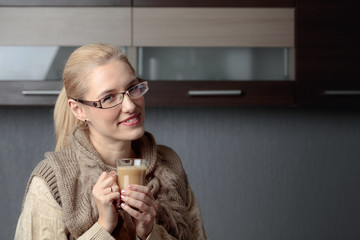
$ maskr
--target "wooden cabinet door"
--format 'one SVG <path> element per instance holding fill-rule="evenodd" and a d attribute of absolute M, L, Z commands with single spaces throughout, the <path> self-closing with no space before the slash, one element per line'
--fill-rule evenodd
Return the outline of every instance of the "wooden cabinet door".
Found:
<path fill-rule="evenodd" d="M 351 4 L 345 1 L 298 0 L 296 10 L 296 60 L 297 104 L 303 105 L 349 106 L 350 105 L 360 106 L 360 82 L 359 78 L 360 60 L 360 26 L 359 3 Z"/>
<path fill-rule="evenodd" d="M 133 46 L 196 46 L 227 47 L 231 46 L 248 47 L 294 47 L 294 8 L 133 8 Z"/>
<path fill-rule="evenodd" d="M 77 1 L 71 0 L 54 0 L 50 1 L 38 0 L 2 0 L 0 4 L 0 6 L 55 6 L 53 7 L 60 6 L 131 6 L 131 0 L 75 0 Z"/>
<path fill-rule="evenodd" d="M 120 46 L 131 46 L 131 7 L 0 7 L 0 30 L 1 34 L 0 41 L 0 45 L 38 45 L 71 46 L 81 45 L 91 43 L 104 42 Z"/>
<path fill-rule="evenodd" d="M 172 1 L 166 0 L 133 0 L 133 6 L 138 7 L 294 7 L 295 5 L 294 0 L 277 0 L 273 1 L 267 0 L 176 0 Z"/>
<path fill-rule="evenodd" d="M 229 8 L 179 7 L 133 7 L 133 46 L 188 47 L 294 47 L 294 8 Z M 294 102 L 294 81 L 172 81 L 150 81 L 151 90 L 146 97 L 148 106 L 205 106 L 211 105 L 234 106 L 260 106 L 271 105 L 292 106 Z"/>

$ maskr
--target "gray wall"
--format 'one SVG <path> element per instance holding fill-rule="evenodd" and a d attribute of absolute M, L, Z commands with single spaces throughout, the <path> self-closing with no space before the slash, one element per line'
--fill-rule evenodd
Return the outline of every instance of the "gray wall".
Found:
<path fill-rule="evenodd" d="M 360 239 L 360 158 L 360 110 L 277 108 L 217 108 L 147 108 L 146 128 L 155 135 L 158 143 L 168 145 L 175 149 L 182 159 L 193 189 L 201 206 L 206 231 L 211 239 L 275 240 L 284 239 L 304 239 L 308 240 L 329 239 Z M 27 179 L 33 168 L 43 157 L 44 152 L 52 149 L 54 142 L 51 108 L 16 108 L 0 107 L 0 151 L 1 195 L 0 239 L 12 239 L 20 211 L 22 199 Z"/>

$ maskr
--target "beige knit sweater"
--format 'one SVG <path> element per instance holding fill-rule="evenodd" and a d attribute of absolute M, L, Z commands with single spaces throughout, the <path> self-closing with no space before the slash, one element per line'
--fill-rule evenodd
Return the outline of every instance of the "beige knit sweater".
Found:
<path fill-rule="evenodd" d="M 86 131 L 77 128 L 71 136 L 71 146 L 58 152 L 47 153 L 45 158 L 34 170 L 29 180 L 24 199 L 22 214 L 19 219 L 16 236 L 26 233 L 27 228 L 32 229 L 31 233 L 50 229 L 47 222 L 33 216 L 40 214 L 30 210 L 30 217 L 23 217 L 26 211 L 29 216 L 27 207 L 31 208 L 31 198 L 38 185 L 47 186 L 44 196 L 51 196 L 50 201 L 42 201 L 44 208 L 53 206 L 57 207 L 57 217 L 58 221 L 51 226 L 60 228 L 57 238 L 61 235 L 69 239 L 83 238 L 90 239 L 135 239 L 136 235 L 134 225 L 129 215 L 119 212 L 119 224 L 112 234 L 108 234 L 97 222 L 98 214 L 95 202 L 91 194 L 92 189 L 101 173 L 105 171 L 115 171 L 112 167 L 105 165 L 89 140 Z M 156 144 L 152 135 L 146 132 L 143 137 L 133 142 L 132 146 L 138 157 L 148 159 L 150 163 L 146 175 L 147 186 L 149 186 L 159 207 L 151 238 L 152 239 L 207 239 L 204 229 L 199 206 L 189 184 L 180 159 L 174 151 L 167 147 Z"/>

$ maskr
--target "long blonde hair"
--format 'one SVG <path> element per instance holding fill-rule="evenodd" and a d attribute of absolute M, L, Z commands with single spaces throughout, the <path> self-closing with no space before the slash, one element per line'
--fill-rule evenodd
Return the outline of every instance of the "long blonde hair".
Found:
<path fill-rule="evenodd" d="M 79 99 L 83 99 L 87 90 L 87 82 L 92 70 L 96 67 L 101 66 L 112 60 L 118 60 L 127 63 L 135 75 L 135 71 L 124 54 L 117 47 L 110 45 L 100 43 L 102 44 L 91 44 L 82 46 L 74 51 L 69 58 L 65 66 L 63 74 L 63 84 L 64 86 L 61 91 L 56 102 L 54 110 L 54 122 L 56 138 L 56 145 L 55 150 L 57 151 L 69 145 L 70 143 L 70 135 L 75 128 L 83 125 L 83 123 L 74 116 L 68 104 L 68 99 L 78 98 Z"/>

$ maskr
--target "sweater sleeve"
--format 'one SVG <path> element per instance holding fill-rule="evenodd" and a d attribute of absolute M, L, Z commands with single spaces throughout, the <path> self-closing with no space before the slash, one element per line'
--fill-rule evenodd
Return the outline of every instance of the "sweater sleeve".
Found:
<path fill-rule="evenodd" d="M 18 221 L 14 240 L 47 239 L 52 239 L 67 240 L 68 238 L 69 232 L 65 224 L 62 208 L 54 198 L 44 180 L 35 176 L 31 181 L 28 192 L 25 199 L 23 209 Z M 103 228 L 98 224 L 96 223 L 82 235 L 78 239 L 82 240 L 89 239 L 113 240 L 114 238 Z"/>
<path fill-rule="evenodd" d="M 32 180 L 24 202 L 23 209 L 18 220 L 15 236 L 15 240 L 22 239 L 26 240 L 35 239 L 67 239 L 68 232 L 64 223 L 62 209 L 53 197 L 44 180 L 38 177 L 34 177 Z"/>

